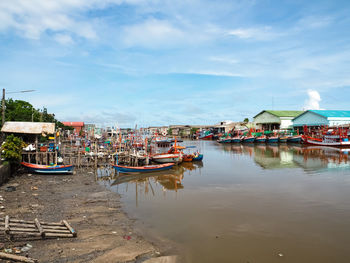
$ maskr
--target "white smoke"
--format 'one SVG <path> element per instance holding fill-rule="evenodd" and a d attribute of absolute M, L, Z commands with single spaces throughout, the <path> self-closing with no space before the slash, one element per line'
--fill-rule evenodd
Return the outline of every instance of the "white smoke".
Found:
<path fill-rule="evenodd" d="M 305 101 L 304 110 L 319 110 L 320 108 L 320 104 L 321 98 L 319 92 L 315 90 L 309 90 L 307 91 L 309 98 Z"/>

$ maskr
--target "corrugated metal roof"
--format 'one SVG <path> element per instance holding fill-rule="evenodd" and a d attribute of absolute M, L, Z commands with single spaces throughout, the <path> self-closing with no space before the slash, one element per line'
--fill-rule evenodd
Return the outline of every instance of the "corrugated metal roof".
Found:
<path fill-rule="evenodd" d="M 267 112 L 278 117 L 296 117 L 303 113 L 305 111 L 281 111 L 269 110 L 265 110 L 261 112 L 255 116 L 254 117 L 254 118 L 261 114 L 265 112 Z"/>
<path fill-rule="evenodd" d="M 350 117 L 350 111 L 336 110 L 308 110 L 310 111 L 320 115 L 328 118 L 329 117 Z"/>
<path fill-rule="evenodd" d="M 17 122 L 7 121 L 9 122 L 5 122 L 4 126 L 2 127 L 1 131 L 7 133 L 12 133 L 31 134 L 43 134 L 41 133 L 49 134 L 53 134 L 55 131 L 55 123 L 37 122 Z"/>

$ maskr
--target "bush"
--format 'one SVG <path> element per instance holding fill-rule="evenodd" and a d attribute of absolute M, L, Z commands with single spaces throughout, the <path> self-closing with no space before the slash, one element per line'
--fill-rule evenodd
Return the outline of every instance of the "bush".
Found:
<path fill-rule="evenodd" d="M 5 159 L 11 163 L 18 163 L 21 161 L 22 157 L 22 150 L 25 145 L 22 139 L 17 137 L 13 135 L 9 135 L 6 139 L 4 144 L 1 147 L 2 155 Z"/>

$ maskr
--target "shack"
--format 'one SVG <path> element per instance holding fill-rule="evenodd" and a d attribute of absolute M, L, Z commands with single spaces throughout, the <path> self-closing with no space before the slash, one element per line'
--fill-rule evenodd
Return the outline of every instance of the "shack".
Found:
<path fill-rule="evenodd" d="M 257 128 L 265 130 L 280 130 L 289 129 L 293 128 L 293 124 L 292 120 L 296 117 L 303 113 L 303 111 L 283 111 L 267 110 L 263 110 L 255 116 L 254 117 L 254 123 Z"/>
<path fill-rule="evenodd" d="M 73 133 L 79 135 L 79 134 L 83 129 L 85 125 L 84 122 L 62 122 L 65 126 L 72 127 L 73 129 Z"/>
<path fill-rule="evenodd" d="M 22 122 L 8 121 L 7 123 L 6 121 L 4 125 L 0 131 L 8 135 L 9 134 L 14 134 L 17 136 L 22 138 L 24 142 L 31 143 L 37 142 L 38 138 L 39 135 L 46 136 L 50 134 L 54 134 L 55 132 L 55 123 L 39 122 Z"/>
<path fill-rule="evenodd" d="M 305 125 L 312 128 L 316 128 L 322 126 L 327 126 L 331 127 L 340 126 L 348 126 L 350 123 L 350 111 L 338 110 L 308 110 L 293 119 L 293 128 L 297 129 Z"/>

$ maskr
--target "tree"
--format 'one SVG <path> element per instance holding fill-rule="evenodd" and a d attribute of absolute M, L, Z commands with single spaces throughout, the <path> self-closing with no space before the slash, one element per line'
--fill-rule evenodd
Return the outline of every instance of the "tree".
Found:
<path fill-rule="evenodd" d="M 249 123 L 249 118 L 245 118 L 243 122 L 245 123 Z"/>
<path fill-rule="evenodd" d="M 21 161 L 22 157 L 22 150 L 25 145 L 22 139 L 11 134 L 6 138 L 5 143 L 1 146 L 1 150 L 4 154 L 2 155 L 5 159 L 11 163 L 18 163 Z"/>

